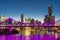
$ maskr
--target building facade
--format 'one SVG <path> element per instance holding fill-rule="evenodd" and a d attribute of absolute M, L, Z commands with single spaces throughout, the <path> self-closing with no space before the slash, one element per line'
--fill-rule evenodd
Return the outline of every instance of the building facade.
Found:
<path fill-rule="evenodd" d="M 56 16 L 52 15 L 52 5 L 49 5 L 48 8 L 48 15 L 45 15 L 44 22 L 44 23 L 48 23 L 52 22 L 55 23 L 55 17 Z"/>
<path fill-rule="evenodd" d="M 21 23 L 25 22 L 24 21 L 24 16 L 25 15 L 21 14 Z"/>

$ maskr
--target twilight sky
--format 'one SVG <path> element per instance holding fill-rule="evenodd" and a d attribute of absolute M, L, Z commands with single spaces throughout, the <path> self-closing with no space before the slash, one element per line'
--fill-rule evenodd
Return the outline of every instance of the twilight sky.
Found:
<path fill-rule="evenodd" d="M 52 4 L 53 8 L 53 15 L 57 16 L 56 17 L 56 20 L 60 19 L 60 0 L 0 0 L 0 15 L 5 15 L 8 19 L 10 17 L 16 20 L 19 20 L 20 19 L 20 15 L 23 13 L 26 19 L 26 16 L 28 19 L 28 17 L 40 20 L 41 21 L 43 21 L 45 15 L 48 14 L 48 5 Z"/>

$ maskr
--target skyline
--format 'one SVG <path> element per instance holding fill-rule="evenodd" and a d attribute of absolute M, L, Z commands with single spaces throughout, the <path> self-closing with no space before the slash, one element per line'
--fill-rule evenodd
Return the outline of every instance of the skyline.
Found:
<path fill-rule="evenodd" d="M 48 5 L 52 4 L 53 8 L 51 9 L 53 9 L 53 13 L 52 14 L 56 16 L 56 20 L 58 20 L 60 17 L 59 15 L 60 11 L 59 12 L 60 7 L 59 4 L 60 0 L 45 0 L 47 1 L 41 0 L 2 0 L 4 1 L 0 0 L 0 15 L 3 15 L 7 17 L 8 19 L 10 17 L 16 20 L 20 20 L 20 16 L 23 12 L 25 18 L 29 17 L 32 18 L 37 19 L 35 20 L 39 19 L 37 20 L 42 21 L 44 20 L 44 17 L 47 13 L 48 15 Z M 43 13 L 44 13 L 44 14 L 43 15 Z"/>

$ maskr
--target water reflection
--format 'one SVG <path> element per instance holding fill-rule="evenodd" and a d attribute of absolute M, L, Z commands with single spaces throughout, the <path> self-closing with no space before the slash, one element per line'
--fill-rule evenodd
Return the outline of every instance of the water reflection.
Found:
<path fill-rule="evenodd" d="M 51 39 L 55 40 L 55 37 L 50 35 L 35 35 L 27 36 L 15 35 L 2 35 L 4 36 L 0 36 L 0 40 L 53 40 Z"/>
<path fill-rule="evenodd" d="M 23 27 L 22 34 L 24 35 L 21 35 L 21 31 L 19 31 L 19 34 L 15 34 L 7 35 L 0 36 L 0 40 L 55 40 L 55 38 L 56 34 L 55 36 L 50 34 L 53 34 L 53 32 L 47 32 L 46 29 L 42 28 L 37 28 L 39 27 L 34 28 L 26 27 L 24 29 Z"/>

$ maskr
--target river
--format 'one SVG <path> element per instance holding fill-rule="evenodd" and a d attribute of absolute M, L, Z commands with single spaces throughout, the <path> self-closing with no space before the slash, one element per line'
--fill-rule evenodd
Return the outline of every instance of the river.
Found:
<path fill-rule="evenodd" d="M 15 34 L 13 35 L 2 35 L 0 36 L 0 40 L 55 40 L 55 37 L 50 35 L 36 35 L 26 36 L 22 36 L 19 34 Z"/>

